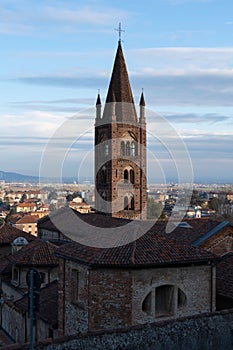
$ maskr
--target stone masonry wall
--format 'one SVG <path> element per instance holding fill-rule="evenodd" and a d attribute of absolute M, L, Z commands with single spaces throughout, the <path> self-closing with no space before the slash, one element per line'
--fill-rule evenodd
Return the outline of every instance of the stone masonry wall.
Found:
<path fill-rule="evenodd" d="M 155 320 L 154 316 L 151 316 L 142 311 L 142 302 L 149 292 L 154 291 L 158 287 L 164 285 L 172 285 L 182 290 L 186 296 L 186 304 L 179 308 L 174 304 L 174 314 L 167 317 L 168 318 L 174 317 L 175 318 L 213 311 L 213 308 L 211 311 L 211 305 L 214 305 L 214 299 L 211 304 L 212 295 L 211 290 L 211 266 L 188 266 L 190 267 L 166 268 L 154 268 L 137 270 L 133 271 L 133 296 L 132 301 L 133 305 L 132 307 L 133 311 L 132 324 L 136 324 L 150 322 L 154 322 Z M 154 293 L 152 297 L 156 297 Z"/>
<path fill-rule="evenodd" d="M 66 349 L 73 350 L 77 349 L 88 350 L 118 350 L 122 349 L 129 350 L 197 350 L 216 350 L 221 349 L 228 350 L 232 350 L 233 346 L 233 309 L 229 312 L 217 312 L 214 314 L 208 314 L 181 319 L 159 324 L 153 324 L 135 327 L 127 330 L 115 332 L 109 332 L 102 334 L 83 335 L 75 339 L 61 339 L 56 341 L 56 343 L 47 345 L 49 341 L 34 348 L 37 350 L 62 350 Z M 13 348 L 16 349 L 29 349 L 27 347 Z"/>

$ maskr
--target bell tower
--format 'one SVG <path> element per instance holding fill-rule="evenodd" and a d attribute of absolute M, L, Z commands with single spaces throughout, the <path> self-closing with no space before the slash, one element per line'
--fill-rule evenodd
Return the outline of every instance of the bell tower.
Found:
<path fill-rule="evenodd" d="M 100 94 L 98 94 L 96 104 L 95 135 L 95 185 L 96 189 L 95 198 L 95 204 L 96 210 L 103 212 L 114 217 L 146 220 L 147 187 L 146 172 L 146 133 L 145 102 L 143 92 L 142 92 L 139 105 L 139 117 L 137 114 L 132 93 L 125 61 L 120 40 L 119 40 L 106 100 L 103 110 L 102 109 Z"/>

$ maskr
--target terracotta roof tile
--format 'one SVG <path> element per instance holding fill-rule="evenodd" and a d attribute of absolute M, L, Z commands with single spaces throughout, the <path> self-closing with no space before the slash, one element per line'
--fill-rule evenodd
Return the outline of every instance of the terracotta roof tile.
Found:
<path fill-rule="evenodd" d="M 63 227 L 62 233 L 71 238 L 72 232 L 75 240 L 75 234 L 79 234 L 79 225 L 72 226 L 72 216 L 75 214 L 82 220 L 95 227 L 96 235 L 92 237 L 91 247 L 82 245 L 78 243 L 72 243 L 60 248 L 55 254 L 77 260 L 81 262 L 93 265 L 119 265 L 123 266 L 154 265 L 206 262 L 216 257 L 212 253 L 201 250 L 195 247 L 191 247 L 191 242 L 203 233 L 212 226 L 206 220 L 202 221 L 201 219 L 189 222 L 188 228 L 179 227 L 175 227 L 174 231 L 170 234 L 165 233 L 167 221 L 157 221 L 149 231 L 137 240 L 131 243 L 127 244 L 123 240 L 119 241 L 119 247 L 102 249 L 93 247 L 98 246 L 98 229 L 103 228 L 120 227 L 130 222 L 130 220 L 114 218 L 101 214 L 81 214 L 68 208 L 62 208 L 51 217 L 42 218 L 39 222 L 39 227 L 49 230 L 57 230 L 54 224 L 55 222 L 60 229 Z M 111 234 L 106 236 L 106 243 L 111 243 L 112 238 Z M 144 225 L 143 222 L 138 221 L 138 225 Z M 80 232 L 85 235 L 85 232 Z M 216 223 L 211 224 L 216 225 Z"/>
<path fill-rule="evenodd" d="M 54 254 L 57 248 L 57 246 L 49 242 L 36 239 L 36 240 L 25 246 L 11 256 L 10 259 L 13 264 L 23 266 L 21 265 L 28 266 L 54 266 L 58 265 L 58 260 L 55 256 Z"/>
<path fill-rule="evenodd" d="M 16 228 L 11 226 L 12 225 L 5 224 L 4 226 L 0 228 L 0 245 L 11 244 L 15 239 L 19 237 L 23 237 L 27 239 L 28 242 L 32 241 L 36 239 L 36 237 L 26 232 L 20 230 Z"/>
<path fill-rule="evenodd" d="M 119 266 L 124 267 L 155 266 L 184 264 L 197 263 L 206 263 L 217 258 L 215 255 L 209 252 L 192 247 L 179 244 L 169 239 L 158 233 L 148 232 L 137 240 L 128 244 L 112 248 L 98 248 L 81 245 L 80 243 L 72 242 L 58 249 L 55 254 L 58 256 L 78 261 L 78 262 L 94 266 L 98 266 L 115 267 Z"/>
<path fill-rule="evenodd" d="M 37 215 L 26 215 L 16 221 L 16 224 L 20 224 L 29 223 L 27 224 L 33 223 L 37 223 L 37 222 L 39 218 L 39 216 Z"/>

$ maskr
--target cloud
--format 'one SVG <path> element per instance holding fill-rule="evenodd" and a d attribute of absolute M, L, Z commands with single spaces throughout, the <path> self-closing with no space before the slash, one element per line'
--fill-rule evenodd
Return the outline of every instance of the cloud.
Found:
<path fill-rule="evenodd" d="M 146 95 L 147 103 L 151 105 L 166 105 L 193 106 L 197 105 L 208 106 L 233 106 L 233 69 L 224 70 L 220 69 L 185 70 L 175 69 L 165 70 L 145 69 L 142 71 L 134 72 L 131 76 L 132 86 L 139 90 L 143 87 Z M 59 87 L 91 89 L 98 87 L 105 89 L 108 85 L 108 80 L 102 76 L 99 76 L 97 72 L 95 76 L 82 76 L 72 77 L 62 76 L 32 77 L 22 77 L 17 80 L 22 83 L 45 86 L 54 86 Z"/>
<path fill-rule="evenodd" d="M 11 103 L 11 107 L 24 110 L 37 111 L 54 112 L 74 114 L 78 112 L 80 110 L 80 106 L 91 107 L 95 105 L 95 98 L 66 98 L 68 99 L 52 100 L 38 100 L 14 102 Z"/>
<path fill-rule="evenodd" d="M 114 24 L 116 18 L 125 19 L 129 17 L 129 12 L 109 6 L 102 7 L 99 5 L 97 6 L 92 3 L 84 5 L 81 5 L 76 2 L 66 2 L 64 1 L 47 3 L 47 5 L 43 2 L 32 2 L 28 0 L 23 1 L 11 1 L 10 7 L 8 1 L 1 1 L 1 16 L 0 33 L 6 35 L 34 35 L 40 33 L 46 33 L 55 31 L 58 32 L 74 32 L 83 31 L 82 25 L 88 25 L 87 30 L 90 30 L 90 26 L 100 26 L 102 30 L 106 30 L 106 26 Z"/>
<path fill-rule="evenodd" d="M 233 114 L 231 115 L 223 115 L 216 113 L 199 113 L 201 114 L 195 113 L 177 113 L 161 112 L 160 114 L 164 116 L 167 120 L 167 121 L 172 123 L 175 124 L 192 124 L 196 125 L 205 124 L 205 125 L 226 122 L 232 122 L 233 124 Z M 152 121 L 154 118 L 153 116 L 149 118 L 149 121 L 147 117 L 148 122 Z"/>
<path fill-rule="evenodd" d="M 134 94 L 143 87 L 146 95 L 147 103 L 151 105 L 168 105 L 191 106 L 195 105 L 208 106 L 233 106 L 233 47 L 223 48 L 183 48 L 171 47 L 169 48 L 151 48 L 127 51 L 125 55 L 130 67 L 129 74 Z M 44 86 L 72 88 L 93 89 L 100 88 L 105 91 L 108 87 L 111 71 L 106 71 L 106 67 L 100 68 L 97 72 L 93 66 L 82 70 L 80 68 L 72 69 L 66 72 L 59 72 L 52 74 L 45 74 L 30 76 L 22 76 L 17 79 L 13 79 L 12 82 L 16 81 L 25 84 L 31 84 L 39 86 Z M 98 57 L 101 52 L 96 52 Z M 95 55 L 92 51 L 91 55 Z"/>

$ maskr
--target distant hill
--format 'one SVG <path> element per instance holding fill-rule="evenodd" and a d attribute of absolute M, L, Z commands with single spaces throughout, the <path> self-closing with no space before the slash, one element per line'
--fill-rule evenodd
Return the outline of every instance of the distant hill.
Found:
<path fill-rule="evenodd" d="M 39 182 L 39 177 L 35 176 L 30 176 L 17 173 L 12 172 L 8 172 L 0 171 L 0 181 L 3 180 L 7 182 L 29 182 L 33 183 L 35 182 Z"/>
<path fill-rule="evenodd" d="M 12 182 L 21 183 L 59 183 L 61 182 L 61 178 L 41 178 L 38 176 L 32 176 L 20 174 L 19 173 L 9 172 L 0 171 L 0 181 L 3 180 L 10 183 Z M 72 183 L 77 182 L 77 178 L 73 177 L 63 177 L 62 180 L 63 183 Z"/>

